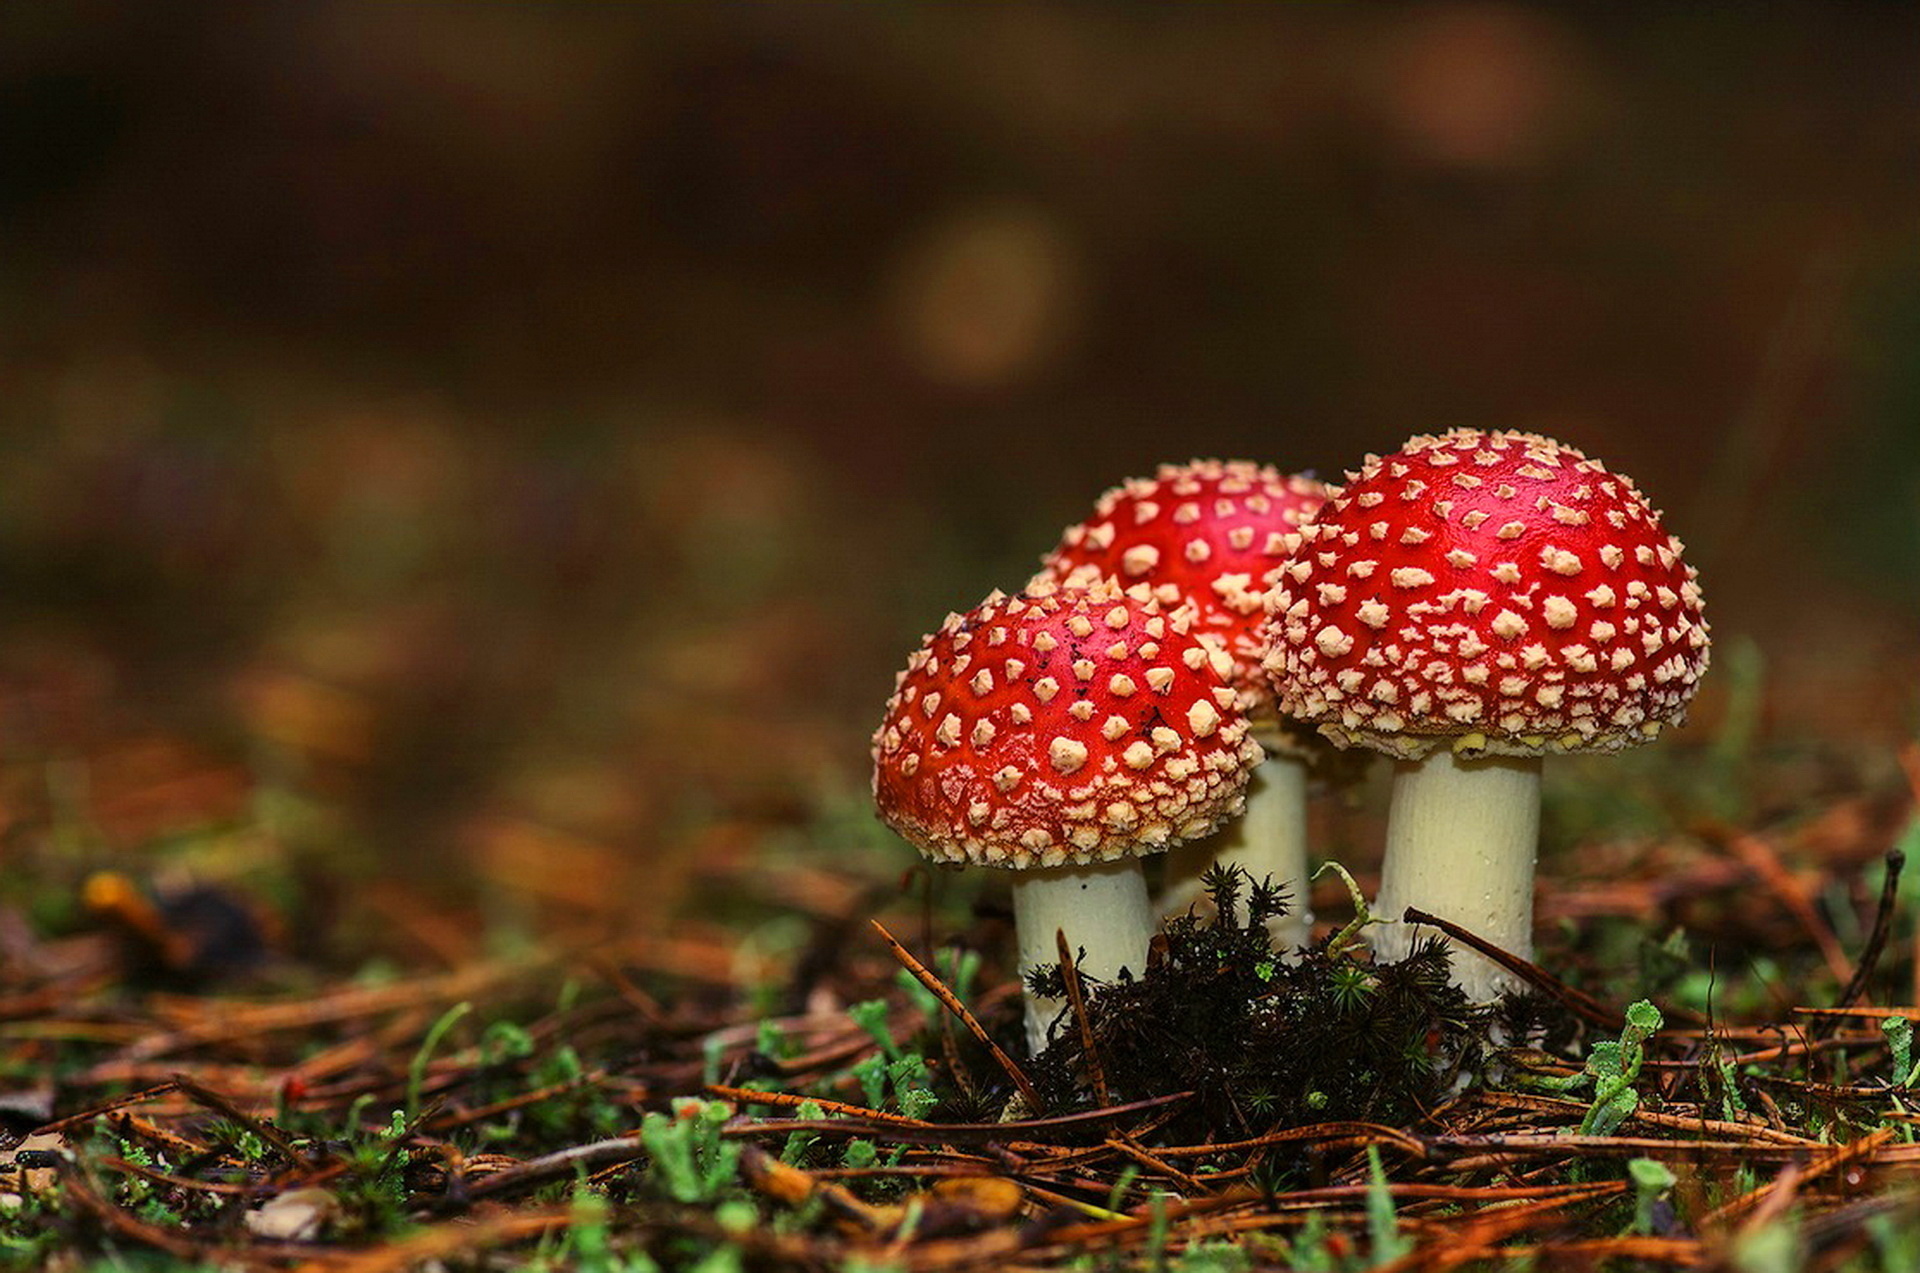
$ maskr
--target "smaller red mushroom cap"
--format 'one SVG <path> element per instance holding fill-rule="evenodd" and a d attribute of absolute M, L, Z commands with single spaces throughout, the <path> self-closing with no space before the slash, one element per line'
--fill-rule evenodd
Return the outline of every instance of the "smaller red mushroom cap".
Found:
<path fill-rule="evenodd" d="M 1709 637 L 1695 571 L 1682 560 L 1682 546 L 1631 482 L 1571 448 L 1535 434 L 1462 430 L 1435 437 L 1415 437 L 1393 456 L 1371 457 L 1307 527 L 1269 594 L 1269 660 L 1283 712 L 1312 722 L 1335 741 L 1417 758 L 1445 742 L 1460 751 L 1530 755 L 1573 750 L 1614 750 L 1650 740 L 1664 724 L 1680 722 L 1709 660 Z"/>
<path fill-rule="evenodd" d="M 1067 529 L 1059 545 L 1044 558 L 1040 578 L 1082 584 L 1114 577 L 1124 586 L 1145 583 L 1168 610 L 1188 602 L 1196 608 L 1201 629 L 1220 638 L 1234 660 L 1231 678 L 1243 708 L 1252 713 L 1271 705 L 1274 693 L 1260 663 L 1265 649 L 1261 631 L 1268 578 L 1297 542 L 1297 530 L 1318 510 L 1330 491 L 1322 482 L 1245 461 L 1195 460 L 1184 465 L 1162 465 L 1154 478 L 1133 479 L 1104 493 L 1088 521 Z"/>
<path fill-rule="evenodd" d="M 1041 583 L 1017 598 L 995 593 L 967 615 L 952 615 L 908 661 L 873 740 L 874 794 L 880 817 L 934 860 L 1022 869 L 1096 862 L 1155 852 L 1208 833 L 1243 808 L 1243 787 L 1262 754 L 1225 678 L 1225 656 L 1191 632 L 1191 610 L 1167 615 L 1142 586 L 1125 592 L 1106 584 L 1067 589 Z"/>

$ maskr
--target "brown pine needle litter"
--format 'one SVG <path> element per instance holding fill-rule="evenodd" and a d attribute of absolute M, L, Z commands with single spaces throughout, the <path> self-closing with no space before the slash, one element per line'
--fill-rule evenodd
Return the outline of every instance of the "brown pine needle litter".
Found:
<path fill-rule="evenodd" d="M 823 908 L 805 918 L 836 945 L 805 959 L 805 985 L 739 979 L 725 928 L 571 942 L 460 969 L 308 984 L 274 993 L 138 987 L 100 961 L 15 958 L 0 968 L 0 1252 L 27 1263 L 144 1252 L 145 1267 L 347 1270 L 546 1268 L 615 1269 L 1448 1269 L 1468 1267 L 1895 1268 L 1920 1239 L 1913 1005 L 1902 1001 L 1913 928 L 1894 843 L 1906 809 L 1855 802 L 1779 831 L 1708 832 L 1689 847 L 1658 843 L 1557 885 L 1546 911 L 1590 916 L 1533 964 L 1506 957 L 1531 993 L 1484 1008 L 1450 986 L 1444 947 L 1428 941 L 1401 963 L 1373 963 L 1351 924 L 1294 953 L 1271 950 L 1264 922 L 1285 899 L 1230 872 L 1210 877 L 1213 906 L 1166 920 L 1141 977 L 1103 986 L 1062 965 L 1039 976 L 1067 1005 L 1043 1054 L 1025 1056 L 1016 986 L 994 971 L 1006 930 L 988 906 L 946 944 L 908 910 L 879 917 L 861 888 L 808 886 Z M 1688 919 L 1626 939 L 1616 914 L 1637 887 L 1640 914 Z M 1434 935 L 1475 938 L 1432 916 Z"/>

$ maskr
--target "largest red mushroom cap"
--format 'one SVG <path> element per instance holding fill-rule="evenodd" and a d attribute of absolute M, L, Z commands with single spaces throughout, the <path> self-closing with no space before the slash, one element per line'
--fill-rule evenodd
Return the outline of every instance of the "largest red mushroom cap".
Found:
<path fill-rule="evenodd" d="M 932 859 L 1016 868 L 1085 864 L 1154 851 L 1206 834 L 1240 810 L 1247 773 L 1261 758 L 1216 655 L 1191 633 L 1189 613 L 1165 614 L 1143 589 L 1038 587 L 1017 598 L 995 594 L 966 615 L 952 615 L 910 659 L 874 738 L 874 794 L 881 817 Z"/>
<path fill-rule="evenodd" d="M 1184 465 L 1162 465 L 1154 478 L 1135 479 L 1105 492 L 1088 521 L 1067 529 L 1060 544 L 1043 559 L 1042 577 L 1078 584 L 1113 578 L 1125 585 L 1145 582 L 1167 609 L 1189 602 L 1196 608 L 1202 629 L 1219 637 L 1233 658 L 1232 680 L 1244 707 L 1251 713 L 1272 703 L 1272 689 L 1260 665 L 1264 647 L 1260 632 L 1268 577 L 1294 547 L 1296 532 L 1323 504 L 1329 488 L 1310 477 L 1283 475 L 1273 468 L 1244 461 L 1196 460 Z"/>
<path fill-rule="evenodd" d="M 1537 435 L 1457 430 L 1440 437 L 1416 437 L 1394 456 L 1372 457 L 1306 529 L 1270 593 L 1270 658 L 1283 712 L 1318 723 L 1330 738 L 1412 757 L 1447 741 L 1463 752 L 1530 754 L 1580 749 L 1615 750 L 1654 737 L 1663 723 L 1678 723 L 1708 662 L 1709 638 L 1694 570 L 1681 559 L 1682 546 L 1632 483 L 1568 447 Z"/>

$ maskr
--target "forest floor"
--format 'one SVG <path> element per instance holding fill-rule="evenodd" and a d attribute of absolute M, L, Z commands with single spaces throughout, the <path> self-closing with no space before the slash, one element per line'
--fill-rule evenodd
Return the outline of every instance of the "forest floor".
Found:
<path fill-rule="evenodd" d="M 1340 880 L 1320 881 L 1316 946 L 1283 961 L 1258 927 L 1174 918 L 1139 984 L 1069 987 L 1074 1006 L 1045 1056 L 1025 1057 L 1005 898 L 992 883 L 916 870 L 853 798 L 692 864 L 671 922 L 539 923 L 500 899 L 458 902 L 414 884 L 356 890 L 276 855 L 261 825 L 305 815 L 261 805 L 107 870 L 61 802 L 21 794 L 58 776 L 12 770 L 9 873 L 0 941 L 0 1259 L 57 1268 L 568 1269 L 1427 1269 L 1521 1267 L 1912 1269 L 1920 1266 L 1915 874 L 1920 750 L 1866 760 L 1830 746 L 1768 747 L 1728 736 L 1571 771 L 1549 785 L 1549 851 L 1542 860 L 1539 967 L 1516 965 L 1532 992 L 1493 1011 L 1470 1009 L 1447 986 L 1439 954 L 1374 966 Z M 224 790 L 220 775 L 183 762 L 164 773 L 174 794 Z M 333 922 L 361 935 L 316 946 L 309 934 L 328 892 Z M 441 945 L 440 960 L 379 953 Z"/>

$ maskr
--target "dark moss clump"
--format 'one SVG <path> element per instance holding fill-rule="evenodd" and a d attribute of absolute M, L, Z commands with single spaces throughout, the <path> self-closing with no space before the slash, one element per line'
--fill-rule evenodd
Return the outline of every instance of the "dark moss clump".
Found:
<path fill-rule="evenodd" d="M 1362 1120 L 1401 1126 L 1415 1121 L 1445 1093 L 1454 1075 L 1476 1063 L 1484 1048 L 1486 1019 L 1449 980 L 1449 956 L 1437 938 L 1397 963 L 1368 963 L 1357 957 L 1351 934 L 1335 934 L 1284 962 L 1270 942 L 1265 921 L 1286 912 L 1285 894 L 1269 884 L 1250 884 L 1240 868 L 1215 869 L 1204 880 L 1217 909 L 1210 921 L 1190 914 L 1165 921 L 1141 979 L 1085 986 L 1093 1058 L 1070 1011 L 1055 1024 L 1052 1044 L 1031 1064 L 1035 1080 L 1051 1109 L 1083 1107 L 1094 1100 L 1094 1059 L 1115 1103 L 1192 1089 L 1198 1095 L 1167 1133 L 1226 1139 L 1255 1136 L 1278 1128 L 1339 1120 Z M 1032 981 L 1036 993 L 1055 996 L 1065 993 L 1059 968 L 1037 969 Z"/>

